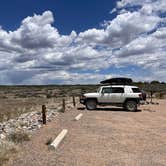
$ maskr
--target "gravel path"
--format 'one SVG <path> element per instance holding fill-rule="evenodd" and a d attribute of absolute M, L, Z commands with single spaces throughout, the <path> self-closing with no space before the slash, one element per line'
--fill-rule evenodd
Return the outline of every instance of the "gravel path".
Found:
<path fill-rule="evenodd" d="M 36 132 L 31 141 L 22 146 L 21 151 L 16 158 L 11 160 L 7 165 L 13 166 L 87 166 L 109 166 L 113 165 L 122 166 L 162 166 L 166 165 L 166 109 L 166 100 L 160 100 L 160 105 L 152 105 L 142 106 L 142 111 L 134 112 L 127 112 L 117 108 L 99 108 L 95 111 L 87 111 L 83 109 L 73 109 L 61 114 L 53 121 Z M 64 128 L 68 129 L 69 132 L 56 151 L 50 151 L 45 144 L 50 137 L 55 138 L 58 133 Z M 80 113 L 80 112 L 84 114 L 80 121 L 73 121 L 74 117 Z"/>

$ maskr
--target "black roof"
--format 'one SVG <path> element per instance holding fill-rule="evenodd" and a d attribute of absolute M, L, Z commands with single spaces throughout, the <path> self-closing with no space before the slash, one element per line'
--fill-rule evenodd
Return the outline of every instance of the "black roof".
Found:
<path fill-rule="evenodd" d="M 128 85 L 132 83 L 132 79 L 130 78 L 121 77 L 117 78 L 112 78 L 99 82 L 102 84 L 107 84 L 120 85 Z"/>

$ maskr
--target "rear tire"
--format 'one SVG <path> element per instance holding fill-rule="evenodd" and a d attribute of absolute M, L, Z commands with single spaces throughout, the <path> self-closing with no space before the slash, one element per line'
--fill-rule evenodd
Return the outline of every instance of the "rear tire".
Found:
<path fill-rule="evenodd" d="M 137 102 L 135 101 L 127 101 L 125 104 L 125 109 L 128 111 L 136 111 L 137 109 Z"/>
<path fill-rule="evenodd" d="M 87 110 L 95 110 L 97 106 L 97 104 L 96 100 L 92 99 L 90 99 L 86 101 L 86 106 Z"/>

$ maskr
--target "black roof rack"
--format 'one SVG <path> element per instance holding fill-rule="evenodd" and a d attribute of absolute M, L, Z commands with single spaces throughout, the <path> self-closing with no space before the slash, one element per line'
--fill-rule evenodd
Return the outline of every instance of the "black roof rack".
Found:
<path fill-rule="evenodd" d="M 117 78 L 113 78 L 107 79 L 103 81 L 99 82 L 102 84 L 106 84 L 117 85 L 131 85 L 132 81 L 132 79 L 130 78 L 121 77 Z"/>

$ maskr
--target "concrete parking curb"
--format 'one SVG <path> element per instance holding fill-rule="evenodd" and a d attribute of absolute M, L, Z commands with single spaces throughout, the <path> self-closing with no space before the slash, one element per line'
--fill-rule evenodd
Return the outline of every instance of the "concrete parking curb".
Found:
<path fill-rule="evenodd" d="M 53 149 L 54 150 L 58 147 L 61 142 L 65 137 L 67 135 L 68 131 L 67 129 L 63 129 L 61 132 L 49 146 L 49 149 Z"/>
<path fill-rule="evenodd" d="M 75 117 L 76 122 L 77 121 L 80 120 L 83 115 L 81 112 L 80 114 Z"/>

